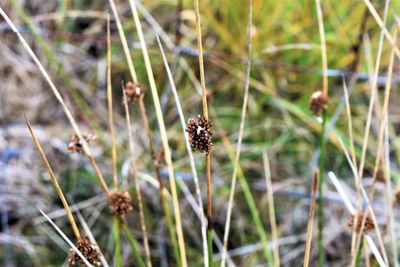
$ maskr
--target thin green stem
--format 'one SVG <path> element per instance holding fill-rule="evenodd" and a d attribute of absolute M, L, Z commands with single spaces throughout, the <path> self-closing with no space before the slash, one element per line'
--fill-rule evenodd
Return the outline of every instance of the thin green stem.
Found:
<path fill-rule="evenodd" d="M 319 178 L 320 179 L 319 184 L 318 190 L 319 194 L 318 199 L 318 267 L 324 267 L 324 257 L 325 259 L 324 250 L 323 238 L 324 218 L 324 212 L 323 207 L 324 209 L 323 196 L 323 190 L 325 171 L 325 164 L 326 142 L 326 131 L 327 119 L 326 110 L 324 110 L 322 116 L 322 127 L 320 135 L 320 156 L 318 164 L 320 173 Z"/>
<path fill-rule="evenodd" d="M 113 230 L 115 242 L 115 253 L 116 263 L 116 267 L 120 267 L 122 266 L 121 249 L 120 230 L 120 223 L 119 219 L 115 216 L 113 218 Z"/>
<path fill-rule="evenodd" d="M 361 260 L 364 248 L 364 239 L 362 236 L 361 243 L 361 244 L 357 252 L 355 264 L 356 267 L 360 267 Z"/>
<path fill-rule="evenodd" d="M 173 223 L 171 212 L 168 203 L 165 191 L 161 190 L 160 193 L 163 208 L 169 233 L 171 240 L 173 248 L 174 253 L 178 267 L 182 267 L 182 263 L 179 251 L 178 242 L 177 242 L 175 229 Z"/>
<path fill-rule="evenodd" d="M 207 234 L 208 252 L 208 266 L 211 267 L 213 266 L 213 230 L 210 226 L 207 230 Z"/>
<path fill-rule="evenodd" d="M 137 265 L 141 267 L 146 267 L 145 263 L 139 251 L 136 240 L 132 237 L 132 234 L 131 234 L 129 229 L 125 223 L 121 223 L 121 227 L 127 239 L 133 253 L 136 260 Z"/>

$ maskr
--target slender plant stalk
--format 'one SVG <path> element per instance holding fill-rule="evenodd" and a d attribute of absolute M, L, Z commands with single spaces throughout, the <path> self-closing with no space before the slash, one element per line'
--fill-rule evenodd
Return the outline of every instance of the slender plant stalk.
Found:
<path fill-rule="evenodd" d="M 139 213 L 141 228 L 143 236 L 143 245 L 145 250 L 147 267 L 152 267 L 151 259 L 151 255 L 149 245 L 145 219 L 144 214 L 142 195 L 138 181 L 136 163 L 135 165 L 134 156 L 135 153 L 134 150 L 132 132 L 132 128 L 131 123 L 129 109 L 125 92 L 125 90 L 123 87 L 123 99 L 125 110 L 127 127 L 128 131 L 129 147 L 132 159 L 131 167 L 132 173 L 132 177 L 135 187 L 136 193 L 139 209 Z"/>
<path fill-rule="evenodd" d="M 309 265 L 311 247 L 313 232 L 313 227 L 314 217 L 316 205 L 316 195 L 318 188 L 318 172 L 314 172 L 314 174 L 312 184 L 311 204 L 310 209 L 308 224 L 307 231 L 307 237 L 305 253 L 303 267 L 308 267 Z"/>
<path fill-rule="evenodd" d="M 115 216 L 113 216 L 113 227 L 115 242 L 115 257 L 116 267 L 121 267 L 122 265 L 121 249 L 120 230 L 120 223 L 119 219 Z"/>
<path fill-rule="evenodd" d="M 357 163 L 355 154 L 354 143 L 352 125 L 352 120 L 351 111 L 348 93 L 347 87 L 345 82 L 343 78 L 343 86 L 345 98 L 346 106 L 346 111 L 348 122 L 348 132 L 350 141 L 351 157 L 352 162 L 355 167 L 356 170 L 357 168 Z M 356 230 L 358 223 L 358 216 L 355 216 L 354 219 L 351 243 L 351 255 L 355 257 L 356 250 L 355 252 L 356 236 L 357 231 Z M 357 211 L 361 211 L 361 202 L 360 189 L 358 181 L 358 179 L 356 179 L 355 188 L 356 186 L 356 207 Z"/>
<path fill-rule="evenodd" d="M 146 44 L 144 38 L 140 20 L 136 7 L 135 1 L 129 1 L 133 15 L 135 24 L 140 42 L 145 63 L 146 71 L 147 73 L 153 100 L 156 112 L 156 115 L 159 126 L 161 137 L 162 142 L 164 150 L 165 160 L 167 167 L 169 176 L 170 186 L 171 191 L 175 217 L 176 228 L 181 259 L 183 267 L 187 266 L 186 252 L 184 239 L 179 206 L 177 189 L 174 175 L 174 171 L 172 162 L 171 153 L 168 142 L 167 133 L 162 113 L 159 99 L 155 81 L 153 72 Z"/>
<path fill-rule="evenodd" d="M 385 25 L 385 20 L 382 20 L 376 10 L 372 4 L 369 0 L 363 0 L 370 12 L 381 29 L 385 37 L 393 47 L 394 51 L 395 54 L 398 59 L 400 59 L 400 51 L 396 44 L 396 42 L 394 38 L 387 29 Z"/>
<path fill-rule="evenodd" d="M 372 203 L 375 191 L 376 176 L 379 169 L 380 162 L 382 154 L 385 124 L 385 122 L 388 110 L 389 99 L 391 87 L 391 81 L 393 69 L 393 65 L 395 53 L 395 48 L 393 47 L 389 65 L 387 81 L 385 91 L 384 103 L 380 126 L 379 131 L 377 153 L 376 152 L 375 164 L 373 174 L 373 182 L 369 197 L 369 198 Z M 378 236 L 379 244 L 382 250 L 385 263 L 388 264 L 388 260 L 381 234 L 378 225 L 376 224 L 375 228 Z M 362 233 L 367 215 L 372 209 L 370 203 L 368 203 L 368 206 L 365 211 L 363 215 L 362 223 L 361 228 L 361 232 Z M 356 241 L 356 248 L 360 248 L 361 238 L 361 233 Z M 371 120 L 372 114 L 368 116 L 368 120 Z M 373 212 L 371 212 L 371 216 L 375 221 Z M 361 178 L 362 170 L 361 168 L 359 174 Z M 397 30 L 395 36 L 395 41 L 397 38 Z"/>
<path fill-rule="evenodd" d="M 259 237 L 263 245 L 263 251 L 266 258 L 270 266 L 274 266 L 273 263 L 273 256 L 270 250 L 266 232 L 264 228 L 253 196 L 246 178 L 239 164 L 237 172 L 239 182 L 242 189 L 248 206 Z M 217 116 L 213 114 L 215 118 L 214 122 L 215 122 L 220 130 L 219 131 L 220 137 L 223 144 L 227 152 L 231 162 L 234 163 L 235 154 L 232 146 L 228 138 L 225 133 L 221 124 L 217 118 Z"/>
<path fill-rule="evenodd" d="M 324 267 L 324 246 L 323 242 L 324 214 L 323 192 L 325 169 L 325 165 L 326 135 L 326 130 L 327 116 L 325 108 L 322 115 L 322 129 L 320 138 L 320 150 L 321 152 L 319 160 L 319 166 L 320 176 L 319 187 L 318 210 L 318 267 Z M 323 84 L 322 95 L 328 100 L 328 76 L 327 55 L 325 37 L 325 33 L 323 19 L 323 15 L 320 0 L 315 0 L 317 10 L 318 20 L 318 25 L 320 37 L 321 47 L 322 64 L 323 76 Z"/>
<path fill-rule="evenodd" d="M 133 251 L 136 262 L 137 265 L 141 267 L 146 267 L 146 265 L 140 254 L 136 241 L 132 236 L 127 225 L 126 224 L 121 222 L 121 227 L 124 232 L 125 235 L 132 250 Z"/>
<path fill-rule="evenodd" d="M 165 67 L 169 80 L 172 91 L 174 95 L 175 101 L 180 119 L 181 124 L 186 146 L 189 156 L 190 163 L 193 176 L 198 204 L 198 213 L 200 218 L 201 224 L 201 230 L 203 242 L 203 249 L 204 259 L 208 259 L 208 248 L 206 232 L 206 222 L 204 214 L 203 205 L 199 182 L 196 169 L 192 150 L 189 142 L 189 138 L 188 134 L 185 130 L 186 126 L 186 122 L 175 84 L 173 78 L 172 74 L 159 38 L 157 35 L 157 40 L 164 63 Z M 205 267 L 208 267 L 208 261 L 204 260 Z"/>
<path fill-rule="evenodd" d="M 207 100 L 207 94 L 205 82 L 204 66 L 203 55 L 202 38 L 201 29 L 201 21 L 198 0 L 194 0 L 195 8 L 196 26 L 197 40 L 197 44 L 199 52 L 198 54 L 199 60 L 200 76 L 200 80 L 202 91 L 202 102 L 203 116 L 206 120 L 210 120 L 209 119 Z M 206 171 L 207 198 L 207 217 L 208 225 L 207 223 L 208 255 L 208 265 L 213 267 L 213 262 L 212 257 L 213 253 L 212 244 L 212 235 L 213 231 L 212 220 L 212 193 L 211 170 L 211 153 L 206 153 L 205 157 Z"/>
<path fill-rule="evenodd" d="M 279 267 L 280 265 L 279 249 L 278 238 L 275 211 L 274 198 L 273 194 L 271 177 L 271 173 L 268 156 L 267 152 L 266 150 L 263 154 L 263 162 L 265 173 L 266 185 L 267 195 L 269 210 L 270 223 L 271 225 L 272 239 L 274 240 L 273 244 L 273 248 L 274 262 L 276 267 Z"/>
<path fill-rule="evenodd" d="M 107 93 L 108 107 L 109 127 L 111 139 L 112 147 L 111 151 L 113 168 L 113 177 L 114 191 L 117 192 L 118 190 L 118 186 L 117 165 L 117 157 L 116 148 L 115 133 L 113 119 L 113 111 L 112 96 L 111 73 L 111 49 L 110 26 L 110 16 L 108 12 L 107 21 Z"/>
<path fill-rule="evenodd" d="M 77 124 L 70 110 L 64 101 L 49 75 L 35 54 L 26 41 L 19 32 L 15 25 L 9 18 L 2 8 L 0 6 L 0 14 L 6 21 L 12 30 L 17 36 L 25 49 L 33 60 L 46 80 L 55 96 L 61 105 L 70 123 L 82 144 L 83 149 L 95 171 L 98 178 L 103 189 L 107 195 L 109 195 L 109 191 L 106 183 L 92 155 L 92 153 Z"/>
<path fill-rule="evenodd" d="M 223 248 L 221 262 L 221 267 L 224 267 L 226 263 L 227 247 L 228 240 L 229 236 L 229 232 L 233 207 L 234 197 L 236 185 L 237 175 L 241 150 L 241 147 L 243 136 L 245 122 L 249 91 L 249 85 L 251 66 L 252 44 L 251 40 L 252 36 L 252 1 L 250 0 L 248 2 L 248 13 L 247 42 L 247 46 L 248 52 L 246 66 L 246 72 L 244 88 L 244 95 L 241 114 L 241 119 L 240 123 L 239 134 L 235 157 L 234 164 L 234 168 L 231 180 L 231 185 L 229 198 L 227 212 L 225 227 L 223 243 Z M 273 262 L 269 262 L 270 265 Z"/>
<path fill-rule="evenodd" d="M 138 81 L 135 69 L 133 63 L 131 53 L 130 55 L 128 44 L 126 38 L 118 13 L 114 0 L 109 0 L 110 5 L 114 16 L 119 34 L 123 48 L 124 53 L 127 60 L 128 65 L 130 73 L 135 84 Z"/>
<path fill-rule="evenodd" d="M 80 241 L 81 237 L 79 231 L 74 218 L 71 211 L 68 203 L 66 199 L 55 175 L 51 167 L 50 163 L 49 163 L 40 143 L 35 134 L 32 128 L 30 123 L 25 114 L 25 121 L 28 128 L 31 134 L 34 143 L 43 161 L 50 176 L 54 186 L 57 192 L 66 212 L 68 218 L 71 224 L 74 233 L 78 241 L 79 239 Z"/>
<path fill-rule="evenodd" d="M 111 139 L 112 148 L 111 149 L 113 169 L 113 176 L 114 192 L 118 192 L 117 160 L 115 136 L 113 118 L 112 93 L 111 76 L 111 49 L 110 26 L 110 17 L 108 12 L 107 21 L 107 89 L 108 111 L 109 127 Z M 121 249 L 120 226 L 120 222 L 118 217 L 114 215 L 113 217 L 114 227 L 115 250 L 116 264 L 117 267 L 122 266 Z"/>

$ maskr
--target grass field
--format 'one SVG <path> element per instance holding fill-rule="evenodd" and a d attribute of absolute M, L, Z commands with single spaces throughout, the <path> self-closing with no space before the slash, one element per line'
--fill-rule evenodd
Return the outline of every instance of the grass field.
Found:
<path fill-rule="evenodd" d="M 259 0 L 168 0 L 134 1 L 98 0 L 82 1 L 0 0 L 0 266 L 57 266 L 70 264 L 72 255 L 78 264 L 82 260 L 50 222 L 51 219 L 90 263 L 96 265 L 99 250 L 103 256 L 100 264 L 108 266 L 399 266 L 398 243 L 400 191 L 400 121 L 399 66 L 400 52 L 397 41 L 399 1 Z M 318 111 L 310 110 L 310 102 Z"/>

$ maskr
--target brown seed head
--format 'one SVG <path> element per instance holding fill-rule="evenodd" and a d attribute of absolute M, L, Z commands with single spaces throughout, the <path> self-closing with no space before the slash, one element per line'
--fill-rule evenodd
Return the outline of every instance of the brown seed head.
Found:
<path fill-rule="evenodd" d="M 400 189 L 399 189 L 395 192 L 394 199 L 394 205 L 400 205 Z"/>
<path fill-rule="evenodd" d="M 376 181 L 383 183 L 386 183 L 386 178 L 385 171 L 381 168 L 379 168 L 376 174 Z"/>
<path fill-rule="evenodd" d="M 204 153 L 209 154 L 211 150 L 213 144 L 211 139 L 212 135 L 211 128 L 212 124 L 210 121 L 199 115 L 197 119 L 192 119 L 194 118 L 189 119 L 187 129 L 186 127 L 186 132 L 188 132 L 190 145 L 193 151 L 200 151 L 201 153 L 206 152 Z"/>
<path fill-rule="evenodd" d="M 131 198 L 130 194 L 126 191 L 121 191 L 123 192 L 115 192 L 111 193 L 108 199 L 108 200 L 110 207 L 111 213 L 121 218 L 122 218 L 132 210 L 131 199 Z"/>
<path fill-rule="evenodd" d="M 82 153 L 83 151 L 83 144 L 81 140 L 79 138 L 77 134 L 73 134 L 71 137 L 71 141 L 68 146 L 68 151 L 72 153 Z M 96 139 L 97 138 L 96 136 L 91 134 L 86 133 L 84 134 L 83 135 L 84 140 L 85 139 L 88 144 L 93 143 Z"/>
<path fill-rule="evenodd" d="M 145 92 L 145 90 L 144 86 L 138 83 L 133 84 L 132 82 L 128 82 L 125 87 L 125 94 L 127 98 L 127 101 L 130 102 L 134 100 L 137 100 L 143 97 Z"/>
<path fill-rule="evenodd" d="M 76 246 L 78 249 L 88 261 L 90 263 L 96 266 L 100 266 L 100 254 L 98 246 L 90 243 L 86 234 L 82 235 L 82 239 L 77 241 Z M 76 265 L 79 263 L 83 265 L 85 265 L 83 261 L 73 249 L 71 249 L 70 252 L 69 264 L 72 265 Z"/>
<path fill-rule="evenodd" d="M 356 219 L 354 218 L 357 218 L 357 224 L 354 230 L 358 233 L 360 232 L 363 218 L 363 213 L 359 212 L 360 213 L 357 213 L 356 217 L 354 216 L 351 217 L 348 223 L 348 225 L 353 231 L 353 226 L 355 222 Z M 373 220 L 368 216 L 367 217 L 365 221 L 364 228 L 363 232 L 366 233 L 374 229 L 375 227 Z"/>
<path fill-rule="evenodd" d="M 309 108 L 312 113 L 317 116 L 320 116 L 323 110 L 324 111 L 327 107 L 328 101 L 328 97 L 325 95 L 320 91 L 315 91 L 317 92 L 313 93 L 310 99 L 310 103 Z"/>

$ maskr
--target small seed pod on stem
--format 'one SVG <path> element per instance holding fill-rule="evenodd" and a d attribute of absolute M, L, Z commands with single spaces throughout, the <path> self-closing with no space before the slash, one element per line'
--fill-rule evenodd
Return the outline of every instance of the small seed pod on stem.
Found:
<path fill-rule="evenodd" d="M 144 97 L 145 89 L 146 88 L 142 85 L 138 83 L 136 83 L 128 82 L 125 87 L 125 93 L 128 102 L 132 102 L 133 100 L 137 100 Z"/>
<path fill-rule="evenodd" d="M 364 214 L 360 212 L 356 214 L 357 215 L 351 217 L 348 223 L 348 225 L 351 229 L 357 231 L 355 232 L 359 233 L 362 227 L 363 215 Z M 374 229 L 375 227 L 375 225 L 373 221 L 370 217 L 366 217 L 363 233 L 367 233 Z M 354 223 L 356 223 L 356 224 L 354 228 Z"/>
<path fill-rule="evenodd" d="M 320 116 L 323 111 L 326 110 L 328 103 L 328 96 L 326 95 L 321 91 L 316 91 L 311 95 L 309 108 L 312 113 L 316 116 Z"/>
<path fill-rule="evenodd" d="M 123 191 L 119 192 L 112 192 L 108 198 L 108 200 L 110 208 L 112 214 L 117 216 L 122 219 L 123 218 L 132 210 L 131 199 L 130 193 L 126 191 Z"/>
<path fill-rule="evenodd" d="M 83 234 L 81 239 L 76 242 L 76 246 L 78 249 L 87 260 L 90 263 L 96 266 L 100 266 L 100 252 L 98 246 L 90 243 L 86 234 Z M 71 266 L 76 265 L 79 263 L 83 265 L 84 263 L 83 261 L 76 252 L 76 251 L 72 249 L 70 250 L 69 265 Z"/>
<path fill-rule="evenodd" d="M 209 154 L 211 150 L 213 144 L 211 139 L 212 135 L 211 128 L 212 124 L 210 121 L 199 115 L 197 119 L 192 119 L 194 118 L 189 119 L 187 129 L 186 127 L 186 132 L 188 132 L 190 145 L 193 151 L 200 151 L 198 152 Z"/>

